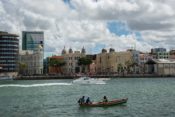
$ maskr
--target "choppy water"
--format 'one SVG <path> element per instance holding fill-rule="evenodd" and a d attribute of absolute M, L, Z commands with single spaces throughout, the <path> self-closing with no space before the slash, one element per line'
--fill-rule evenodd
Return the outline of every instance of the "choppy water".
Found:
<path fill-rule="evenodd" d="M 72 84 L 72 80 L 44 80 L 22 81 L 0 81 L 0 117 L 175 117 L 175 79 L 167 78 L 162 79 L 160 78 L 148 79 L 144 79 L 113 79 L 106 81 L 106 84 L 92 84 L 88 85 Z M 77 99 L 83 95 L 90 96 L 92 101 L 99 101 L 105 95 L 107 95 L 109 99 L 116 98 L 121 98 L 128 97 L 129 99 L 126 105 L 116 106 L 105 108 L 101 107 L 93 108 L 80 108 L 77 104 Z"/>

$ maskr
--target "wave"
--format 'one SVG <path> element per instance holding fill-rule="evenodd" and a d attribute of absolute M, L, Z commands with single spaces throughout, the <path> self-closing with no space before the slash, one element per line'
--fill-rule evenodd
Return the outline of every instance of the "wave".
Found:
<path fill-rule="evenodd" d="M 0 87 L 37 87 L 50 86 L 64 85 L 73 85 L 70 83 L 44 83 L 42 84 L 10 84 L 0 85 Z"/>

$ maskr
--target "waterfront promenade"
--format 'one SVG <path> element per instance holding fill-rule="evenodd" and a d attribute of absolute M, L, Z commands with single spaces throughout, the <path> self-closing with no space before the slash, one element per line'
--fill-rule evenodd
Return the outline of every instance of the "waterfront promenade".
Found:
<path fill-rule="evenodd" d="M 87 76 L 94 78 L 175 78 L 175 76 L 172 76 L 168 75 L 167 76 L 163 75 L 165 76 L 153 74 L 126 74 L 128 75 L 124 74 L 126 75 L 84 75 Z M 82 76 L 68 75 L 42 75 L 38 76 L 18 76 L 13 79 L 16 80 L 42 80 L 57 79 L 75 79 L 80 77 Z"/>

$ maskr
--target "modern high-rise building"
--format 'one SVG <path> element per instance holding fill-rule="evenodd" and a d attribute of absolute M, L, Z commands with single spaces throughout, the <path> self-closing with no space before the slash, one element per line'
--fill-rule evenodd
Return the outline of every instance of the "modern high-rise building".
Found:
<path fill-rule="evenodd" d="M 40 45 L 41 45 L 44 50 L 44 32 L 40 31 L 23 31 L 22 34 L 22 50 L 37 50 L 39 44 Z"/>
<path fill-rule="evenodd" d="M 40 31 L 23 31 L 22 34 L 22 50 L 25 52 L 21 52 L 20 55 L 20 62 L 25 64 L 26 66 L 27 64 L 26 70 L 21 72 L 23 73 L 22 74 L 28 75 L 43 74 L 43 67 L 44 51 L 44 32 Z M 30 54 L 26 54 L 29 52 L 30 50 Z"/>
<path fill-rule="evenodd" d="M 18 67 L 18 62 L 19 44 L 18 35 L 14 34 L 11 34 L 7 32 L 0 32 L 0 75 L 5 74 L 9 76 L 13 76 L 17 75 Z"/>

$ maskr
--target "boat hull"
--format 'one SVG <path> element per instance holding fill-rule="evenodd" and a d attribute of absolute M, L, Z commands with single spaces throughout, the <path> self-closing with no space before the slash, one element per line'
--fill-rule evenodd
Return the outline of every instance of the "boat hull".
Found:
<path fill-rule="evenodd" d="M 78 84 L 107 84 L 102 80 L 96 79 L 88 77 L 81 77 L 75 80 L 73 80 L 73 83 Z"/>
<path fill-rule="evenodd" d="M 115 99 L 111 101 L 105 102 L 96 102 L 89 104 L 79 104 L 81 108 L 82 107 L 105 107 L 118 105 L 123 104 L 127 102 L 128 98 L 123 98 L 125 99 Z"/>

